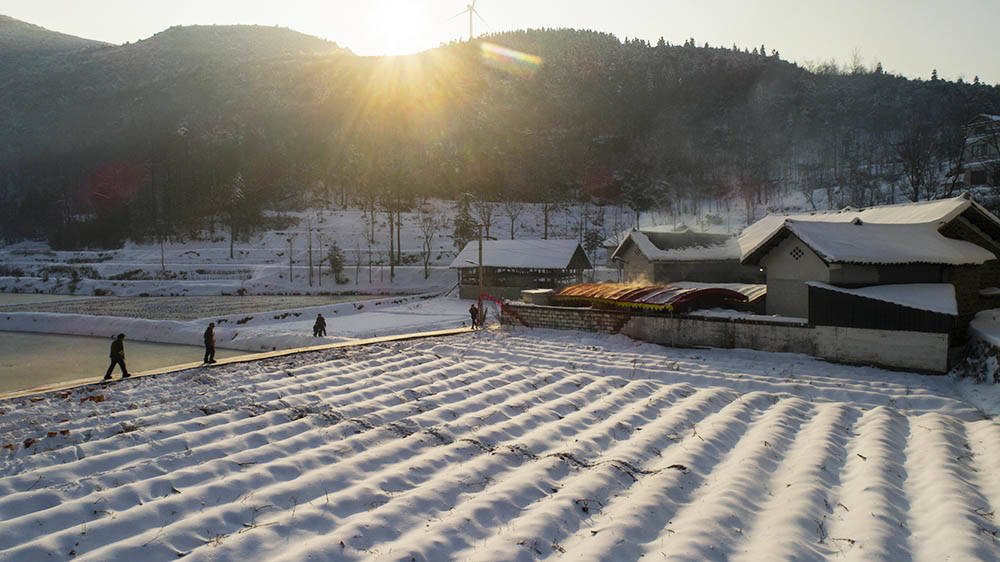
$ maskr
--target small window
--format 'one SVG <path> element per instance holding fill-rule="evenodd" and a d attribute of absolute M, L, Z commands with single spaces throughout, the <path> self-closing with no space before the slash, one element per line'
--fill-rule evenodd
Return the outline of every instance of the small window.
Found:
<path fill-rule="evenodd" d="M 799 247 L 797 246 L 793 248 L 791 252 L 791 256 L 797 261 L 804 255 L 804 251 Z"/>

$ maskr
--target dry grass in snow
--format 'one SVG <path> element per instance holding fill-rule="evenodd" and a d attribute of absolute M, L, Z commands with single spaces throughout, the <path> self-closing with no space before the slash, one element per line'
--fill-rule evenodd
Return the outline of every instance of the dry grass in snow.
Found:
<path fill-rule="evenodd" d="M 979 560 L 1000 558 L 995 512 L 1000 502 L 1000 426 L 955 396 L 947 379 L 828 364 L 799 355 L 730 350 L 677 350 L 637 343 L 625 338 L 539 331 L 478 333 L 200 370 L 0 403 L 0 472 L 0 558 L 13 560 L 84 559 L 284 559 L 487 560 L 553 558 L 633 560 L 644 556 L 692 560 L 862 559 Z"/>

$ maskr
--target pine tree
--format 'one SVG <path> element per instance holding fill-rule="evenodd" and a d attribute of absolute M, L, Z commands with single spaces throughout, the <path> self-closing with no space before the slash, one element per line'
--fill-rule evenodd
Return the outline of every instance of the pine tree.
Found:
<path fill-rule="evenodd" d="M 331 273 L 337 284 L 346 284 L 349 280 L 343 276 L 344 259 L 341 250 L 335 240 L 333 240 L 328 251 L 328 260 Z"/>
<path fill-rule="evenodd" d="M 938 79 L 938 73 L 936 69 L 932 69 L 931 80 L 932 81 L 937 81 Z"/>
<path fill-rule="evenodd" d="M 454 228 L 452 235 L 453 241 L 455 248 L 461 250 L 470 241 L 477 237 L 477 224 L 472 215 L 471 210 L 471 206 L 475 196 L 465 192 L 456 203 L 456 214 L 453 222 Z"/>

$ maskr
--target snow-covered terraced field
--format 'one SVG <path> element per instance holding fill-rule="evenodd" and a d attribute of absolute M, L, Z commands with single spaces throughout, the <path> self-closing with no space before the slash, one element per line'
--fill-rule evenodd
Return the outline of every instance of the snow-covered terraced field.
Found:
<path fill-rule="evenodd" d="M 1000 426 L 954 395 L 949 379 L 833 365 L 798 355 L 731 350 L 676 350 L 606 336 L 521 330 L 509 333 L 495 331 L 306 355 L 183 373 L 0 403 L 0 487 L 0 559 L 172 560 L 178 558 L 225 560 L 375 559 L 400 560 L 579 558 L 592 560 L 679 559 L 787 560 L 791 559 L 984 560 L 1000 558 L 995 513 L 1000 504 Z"/>

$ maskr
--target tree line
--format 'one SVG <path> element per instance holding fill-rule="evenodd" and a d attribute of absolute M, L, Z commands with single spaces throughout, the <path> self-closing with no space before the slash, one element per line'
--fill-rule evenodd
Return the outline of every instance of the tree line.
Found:
<path fill-rule="evenodd" d="M 540 57 L 542 63 L 513 72 L 485 56 L 478 41 L 455 43 L 409 57 L 357 57 L 349 54 L 289 55 L 268 58 L 220 57 L 144 71 L 141 79 L 130 80 L 129 67 L 155 64 L 156 58 L 60 67 L 24 77 L 25 85 L 1 96 L 25 142 L 0 133 L 0 228 L 5 239 L 48 239 L 54 247 L 117 246 L 127 239 L 150 241 L 198 236 L 218 230 L 238 241 L 269 225 L 264 209 L 287 210 L 317 205 L 362 207 L 371 218 L 367 227 L 374 238 L 376 212 L 390 217 L 391 256 L 400 254 L 401 213 L 416 209 L 424 196 L 458 200 L 465 194 L 490 203 L 478 211 L 505 214 L 513 225 L 519 202 L 541 203 L 547 232 L 550 210 L 565 204 L 626 206 L 635 222 L 646 211 L 707 213 L 736 206 L 752 221 L 770 203 L 798 190 L 815 206 L 864 205 L 932 197 L 957 188 L 949 173 L 960 161 L 964 139 L 963 125 L 980 112 L 1000 113 L 1000 88 L 986 84 L 908 79 L 855 63 L 843 68 L 831 63 L 805 68 L 781 60 L 776 50 L 698 46 L 693 38 L 680 45 L 619 39 L 607 33 L 554 29 L 492 34 L 481 40 Z M 29 89 L 45 92 L 53 106 L 32 101 Z"/>

